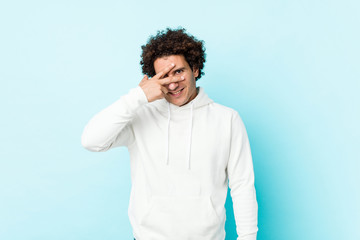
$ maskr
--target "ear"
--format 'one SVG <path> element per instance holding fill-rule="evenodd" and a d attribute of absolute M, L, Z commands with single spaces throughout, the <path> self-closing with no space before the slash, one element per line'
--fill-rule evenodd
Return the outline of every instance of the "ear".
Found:
<path fill-rule="evenodd" d="M 195 78 L 198 77 L 199 73 L 199 69 L 197 68 L 193 68 L 193 73 Z"/>

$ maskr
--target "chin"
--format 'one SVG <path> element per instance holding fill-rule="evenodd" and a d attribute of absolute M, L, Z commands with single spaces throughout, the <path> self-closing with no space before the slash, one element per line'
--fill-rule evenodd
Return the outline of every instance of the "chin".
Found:
<path fill-rule="evenodd" d="M 172 101 L 171 103 L 178 106 L 181 106 L 185 104 L 185 101 L 183 100 L 179 100 L 175 101 Z"/>
<path fill-rule="evenodd" d="M 172 103 L 175 105 L 180 106 L 184 104 L 184 102 L 180 102 L 176 101 Z"/>

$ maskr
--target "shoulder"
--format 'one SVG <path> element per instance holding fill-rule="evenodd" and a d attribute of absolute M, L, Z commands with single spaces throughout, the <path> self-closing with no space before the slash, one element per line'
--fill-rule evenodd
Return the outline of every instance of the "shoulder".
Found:
<path fill-rule="evenodd" d="M 246 128 L 244 122 L 241 117 L 238 111 L 237 110 L 227 106 L 217 103 L 214 102 L 210 105 L 212 105 L 212 107 L 215 111 L 217 116 L 230 125 L 233 131 L 241 130 L 239 131 L 244 132 L 246 131 Z"/>
<path fill-rule="evenodd" d="M 213 109 L 219 114 L 223 114 L 221 115 L 226 116 L 233 118 L 240 118 L 238 111 L 230 107 L 214 102 L 211 104 Z"/>

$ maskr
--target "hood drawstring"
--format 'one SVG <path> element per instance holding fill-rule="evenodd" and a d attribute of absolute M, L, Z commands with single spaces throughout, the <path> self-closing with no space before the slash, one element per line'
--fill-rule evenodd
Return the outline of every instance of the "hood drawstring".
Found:
<path fill-rule="evenodd" d="M 191 149 L 192 136 L 192 132 L 193 116 L 193 102 L 191 102 L 190 119 L 189 136 L 188 154 L 187 166 L 189 170 L 190 169 L 190 165 Z"/>
<path fill-rule="evenodd" d="M 168 101 L 168 115 L 167 130 L 167 142 L 166 140 L 167 144 L 166 151 L 167 151 L 166 156 L 166 163 L 168 166 L 169 162 L 169 130 L 171 115 L 170 107 L 170 103 Z"/>
<path fill-rule="evenodd" d="M 189 139 L 188 144 L 189 142 L 188 149 L 187 168 L 190 169 L 191 150 L 192 136 L 193 115 L 193 102 L 194 104 L 193 100 L 190 104 L 190 120 L 189 135 Z M 171 115 L 170 103 L 168 101 L 168 113 L 167 132 L 167 139 L 166 144 L 167 142 L 166 155 L 166 163 L 168 166 L 169 162 L 169 131 Z"/>

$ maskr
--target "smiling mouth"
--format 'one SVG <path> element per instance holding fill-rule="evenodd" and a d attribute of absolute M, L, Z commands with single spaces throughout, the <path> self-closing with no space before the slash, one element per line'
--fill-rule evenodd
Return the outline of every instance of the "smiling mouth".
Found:
<path fill-rule="evenodd" d="M 170 95 L 175 96 L 179 96 L 182 92 L 184 88 L 176 92 L 169 92 Z"/>

